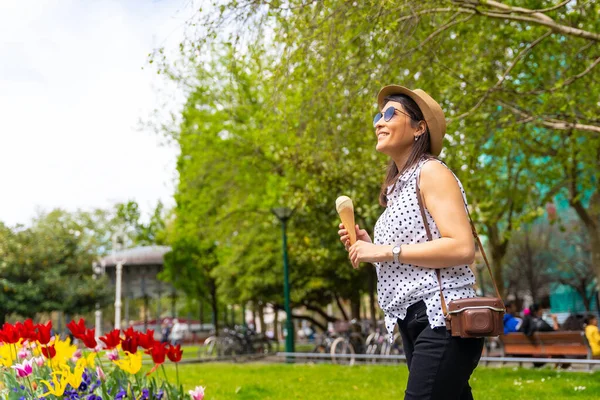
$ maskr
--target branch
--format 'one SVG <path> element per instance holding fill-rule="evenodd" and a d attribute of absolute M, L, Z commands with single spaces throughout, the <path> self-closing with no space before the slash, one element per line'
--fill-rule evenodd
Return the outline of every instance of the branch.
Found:
<path fill-rule="evenodd" d="M 598 57 L 582 72 L 569 78 L 560 85 L 555 86 L 549 89 L 544 89 L 534 90 L 527 92 L 521 94 L 534 94 L 551 93 L 561 89 L 569 85 L 578 79 L 579 79 L 589 73 L 594 67 L 600 63 L 600 57 Z"/>
<path fill-rule="evenodd" d="M 513 20 L 517 21 L 528 22 L 549 27 L 555 31 L 570 36 L 578 37 L 593 41 L 600 42 L 600 34 L 595 33 L 576 28 L 558 24 L 553 20 L 543 14 L 548 20 L 540 18 L 536 18 L 499 13 L 482 11 L 483 10 L 477 10 L 478 13 L 492 18 Z"/>
<path fill-rule="evenodd" d="M 460 23 L 465 22 L 472 18 L 474 15 L 473 13 L 465 18 L 458 20 L 454 20 L 458 15 L 463 12 L 459 11 L 453 15 L 450 22 L 442 26 L 432 33 L 420 43 L 414 47 L 404 52 L 399 54 L 399 56 L 403 56 L 411 53 L 416 50 L 420 50 L 423 46 L 434 38 L 434 37 L 447 30 L 451 27 Z"/>
<path fill-rule="evenodd" d="M 517 56 L 505 71 L 494 86 L 488 89 L 485 93 L 476 104 L 468 111 L 454 118 L 453 120 L 459 120 L 464 118 L 471 114 L 480 107 L 493 91 L 497 90 L 501 86 L 505 79 L 519 61 L 534 47 L 547 37 L 552 34 L 552 30 L 548 30 L 547 32 L 524 48 Z M 452 120 L 448 121 L 449 124 Z"/>
<path fill-rule="evenodd" d="M 573 0 L 566 0 L 554 6 L 548 8 L 535 10 L 519 7 L 510 6 L 491 0 L 486 1 L 484 0 L 484 4 L 486 4 L 505 10 L 509 12 L 517 12 L 523 14 L 534 14 L 547 12 L 555 10 L 560 8 Z M 550 17 L 544 16 L 548 18 Z"/>
<path fill-rule="evenodd" d="M 296 314 L 292 313 L 292 319 L 298 319 L 310 321 L 310 322 L 318 327 L 323 331 L 327 331 L 327 326 L 317 321 L 313 318 L 309 316 L 302 314 Z"/>
<path fill-rule="evenodd" d="M 310 303 L 304 301 L 300 303 L 303 306 L 308 310 L 313 311 L 317 313 L 327 321 L 330 322 L 334 322 L 338 319 L 329 315 L 320 308 L 310 304 Z"/>
<path fill-rule="evenodd" d="M 551 128 L 559 130 L 570 130 L 574 129 L 596 133 L 600 133 L 600 126 L 583 124 L 565 121 L 547 117 L 541 116 L 535 117 L 525 112 L 510 104 L 503 101 L 499 101 L 502 105 L 510 109 L 517 114 L 529 121 L 533 121 L 538 124 Z"/>

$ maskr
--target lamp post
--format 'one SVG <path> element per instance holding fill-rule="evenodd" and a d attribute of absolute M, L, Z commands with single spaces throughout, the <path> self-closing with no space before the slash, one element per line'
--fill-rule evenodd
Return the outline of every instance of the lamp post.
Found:
<path fill-rule="evenodd" d="M 115 305 L 115 318 L 114 329 L 120 329 L 121 321 L 121 308 L 122 304 L 121 300 L 122 284 L 122 274 L 123 264 L 127 261 L 123 258 L 117 258 L 117 253 L 124 248 L 125 240 L 125 236 L 124 231 L 120 230 L 113 235 L 113 247 L 112 251 L 113 259 L 116 265 L 116 270 Z"/>
<path fill-rule="evenodd" d="M 293 210 L 285 207 L 280 207 L 272 209 L 273 214 L 278 218 L 281 223 L 282 227 L 283 251 L 284 281 L 284 306 L 286 314 L 286 328 L 287 332 L 285 346 L 285 350 L 289 353 L 294 352 L 294 333 L 290 303 L 289 271 L 287 248 L 287 235 L 286 231 L 287 223 L 293 214 Z"/>
<path fill-rule="evenodd" d="M 483 264 L 479 263 L 475 265 L 478 272 L 479 285 L 482 297 L 485 297 L 484 283 L 483 278 L 483 271 L 485 267 Z"/>
<path fill-rule="evenodd" d="M 95 335 L 97 339 L 102 335 L 101 331 L 102 321 L 102 312 L 99 303 L 96 303 L 95 318 Z M 105 272 L 105 261 L 96 261 L 92 263 L 93 274 L 93 278 L 96 279 Z"/>

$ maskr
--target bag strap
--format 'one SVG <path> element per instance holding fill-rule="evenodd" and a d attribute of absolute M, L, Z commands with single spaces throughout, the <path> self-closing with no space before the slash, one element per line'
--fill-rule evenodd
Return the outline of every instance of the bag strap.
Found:
<path fill-rule="evenodd" d="M 478 235 L 465 200 L 465 207 L 470 223 L 473 235 L 476 240 L 488 270 L 498 299 L 502 300 L 488 261 L 484 248 Z M 420 185 L 420 170 L 419 170 L 416 177 L 416 190 L 417 200 L 420 210 L 427 236 L 429 242 L 433 240 L 427 219 L 421 196 Z M 443 295 L 441 273 L 439 268 L 435 268 L 439 286 L 442 309 L 442 311 L 446 317 L 449 316 L 445 299 Z M 479 284 L 483 285 L 483 281 Z"/>

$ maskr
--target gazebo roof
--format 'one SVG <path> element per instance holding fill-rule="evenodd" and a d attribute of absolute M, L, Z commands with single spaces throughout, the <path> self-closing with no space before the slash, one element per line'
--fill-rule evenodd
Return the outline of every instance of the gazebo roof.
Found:
<path fill-rule="evenodd" d="M 105 267 L 112 267 L 116 266 L 116 260 L 124 260 L 126 265 L 163 265 L 163 255 L 172 249 L 168 246 L 141 246 L 138 247 L 127 249 L 109 255 L 100 260 L 104 263 Z"/>

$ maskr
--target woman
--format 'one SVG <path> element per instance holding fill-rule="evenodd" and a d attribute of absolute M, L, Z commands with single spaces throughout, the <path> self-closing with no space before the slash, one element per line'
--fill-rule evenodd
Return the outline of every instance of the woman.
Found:
<path fill-rule="evenodd" d="M 390 161 L 379 198 L 381 205 L 387 207 L 375 225 L 373 242 L 366 231 L 356 225 L 357 242 L 350 247 L 347 228 L 340 224 L 339 237 L 345 245 L 354 269 L 362 262 L 375 264 L 378 277 L 378 301 L 384 312 L 387 330 L 391 333 L 398 322 L 410 373 L 404 399 L 473 399 L 468 379 L 477 365 L 482 352 L 483 338 L 465 339 L 452 336 L 446 328 L 436 270 L 441 271 L 441 285 L 446 302 L 476 296 L 472 286 L 476 281 L 468 265 L 473 262 L 475 250 L 462 185 L 448 168 L 435 158 L 441 151 L 446 126 L 443 112 L 439 104 L 420 88 L 413 91 L 401 86 L 392 85 L 382 88 L 378 95 L 378 105 L 381 111 L 373 118 L 377 141 L 376 150 L 389 156 Z M 429 230 L 433 240 L 429 241 L 417 196 L 418 186 Z"/>

